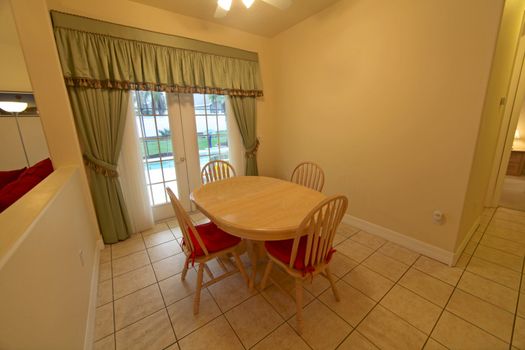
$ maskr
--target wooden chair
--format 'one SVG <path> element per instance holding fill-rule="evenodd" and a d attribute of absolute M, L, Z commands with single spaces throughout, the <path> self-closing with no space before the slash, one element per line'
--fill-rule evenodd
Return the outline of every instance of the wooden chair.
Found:
<path fill-rule="evenodd" d="M 295 168 L 292 174 L 291 178 L 291 182 L 302 185 L 311 189 L 321 192 L 324 185 L 324 173 L 320 166 L 315 163 L 311 162 L 302 162 Z"/>
<path fill-rule="evenodd" d="M 271 270 L 274 263 L 281 267 L 295 279 L 296 301 L 297 314 L 296 315 L 298 332 L 301 333 L 303 328 L 302 308 L 303 298 L 303 280 L 308 279 L 320 274 L 329 281 L 336 300 L 339 301 L 339 295 L 329 268 L 330 261 L 334 252 L 332 245 L 336 230 L 346 211 L 349 202 L 345 196 L 333 196 L 326 199 L 318 205 L 307 215 L 298 228 L 296 238 L 282 241 L 265 241 L 265 247 L 269 260 L 265 270 L 261 284 L 261 289 L 265 288 Z"/>
<path fill-rule="evenodd" d="M 204 184 L 232 177 L 236 175 L 235 171 L 233 167 L 229 162 L 221 160 L 214 160 L 205 164 L 201 172 L 201 176 L 203 184 Z"/>
<path fill-rule="evenodd" d="M 197 282 L 193 310 L 194 314 L 198 314 L 200 301 L 200 292 L 203 287 L 207 287 L 237 272 L 237 270 L 230 271 L 228 272 L 220 258 L 228 254 L 233 255 L 237 268 L 248 285 L 248 277 L 240 259 L 237 251 L 239 247 L 244 242 L 239 238 L 231 235 L 221 230 L 212 222 L 207 223 L 195 226 L 175 195 L 171 189 L 167 188 L 166 190 L 169 196 L 178 221 L 183 235 L 182 248 L 186 256 L 185 264 L 180 278 L 184 281 L 190 264 L 198 263 Z M 215 258 L 226 272 L 215 278 L 205 263 Z M 210 277 L 210 281 L 203 284 L 203 272 L 205 268 Z"/>

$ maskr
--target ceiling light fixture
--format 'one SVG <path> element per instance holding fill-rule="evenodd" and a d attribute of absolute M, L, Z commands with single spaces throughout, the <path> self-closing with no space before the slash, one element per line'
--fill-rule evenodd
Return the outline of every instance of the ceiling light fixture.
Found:
<path fill-rule="evenodd" d="M 214 17 L 217 18 L 222 18 L 226 16 L 230 10 L 233 0 L 217 0 L 217 5 Z M 263 2 L 270 5 L 275 7 L 281 10 L 285 10 L 291 6 L 293 0 L 260 0 Z M 241 0 L 246 8 L 250 8 L 256 0 Z"/>
<path fill-rule="evenodd" d="M 227 11 L 231 10 L 230 9 L 232 4 L 232 0 L 218 0 L 218 6 L 224 10 Z"/>
<path fill-rule="evenodd" d="M 28 104 L 29 103 L 24 102 L 4 101 L 0 101 L 0 109 L 1 109 L 7 112 L 14 113 L 18 113 L 22 112 L 27 108 Z"/>
<path fill-rule="evenodd" d="M 256 0 L 242 0 L 242 1 L 246 8 L 250 8 L 254 2 Z"/>

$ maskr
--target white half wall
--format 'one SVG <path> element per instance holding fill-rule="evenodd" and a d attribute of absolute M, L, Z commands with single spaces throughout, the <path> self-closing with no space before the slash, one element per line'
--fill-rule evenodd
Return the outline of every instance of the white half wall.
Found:
<path fill-rule="evenodd" d="M 93 331 L 98 263 L 98 248 L 95 240 L 97 229 L 90 219 L 83 194 L 79 169 L 75 167 L 59 168 L 27 194 L 0 215 L 0 349 L 83 349 L 86 342 L 91 344 L 91 335 Z"/>

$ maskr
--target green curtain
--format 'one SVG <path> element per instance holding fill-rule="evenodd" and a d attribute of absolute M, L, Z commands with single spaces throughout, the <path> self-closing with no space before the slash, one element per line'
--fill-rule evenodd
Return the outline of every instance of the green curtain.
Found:
<path fill-rule="evenodd" d="M 257 152 L 259 144 L 256 134 L 256 99 L 253 97 L 231 96 L 230 98 L 232 107 L 239 129 L 245 149 L 246 163 L 245 174 L 249 176 L 258 176 L 257 159 Z"/>
<path fill-rule="evenodd" d="M 92 195 L 102 236 L 105 243 L 114 243 L 128 238 L 131 232 L 129 221 L 116 169 L 121 149 L 129 97 L 129 92 L 125 90 L 115 90 L 74 87 L 67 87 L 87 170 Z"/>
<path fill-rule="evenodd" d="M 148 90 L 185 93 L 201 93 L 246 96 L 262 96 L 258 61 L 247 60 L 152 44 L 140 41 L 122 39 L 115 37 L 59 27 L 55 27 L 54 31 L 61 64 L 67 85 L 96 88 L 135 90 Z"/>
<path fill-rule="evenodd" d="M 130 226 L 116 170 L 116 166 L 121 148 L 129 90 L 145 90 L 184 93 L 199 93 L 229 95 L 232 99 L 233 108 L 246 152 L 246 175 L 258 175 L 256 155 L 258 144 L 256 129 L 255 98 L 263 96 L 257 53 L 181 37 L 172 36 L 68 14 L 51 12 L 57 48 L 66 84 L 68 89 L 86 165 L 101 232 L 106 243 L 114 243 L 129 237 Z"/>

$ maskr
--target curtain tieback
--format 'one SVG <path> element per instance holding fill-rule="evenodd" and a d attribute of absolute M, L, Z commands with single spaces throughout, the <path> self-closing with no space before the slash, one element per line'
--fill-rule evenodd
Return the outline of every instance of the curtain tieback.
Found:
<path fill-rule="evenodd" d="M 117 171 L 117 166 L 95 158 L 87 154 L 83 154 L 84 164 L 91 169 L 97 173 L 102 175 L 106 177 L 118 177 L 119 175 Z"/>
<path fill-rule="evenodd" d="M 247 158 L 253 158 L 255 157 L 258 150 L 259 145 L 260 143 L 258 139 L 256 139 L 256 143 L 254 147 L 251 149 L 245 152 L 246 159 Z"/>

